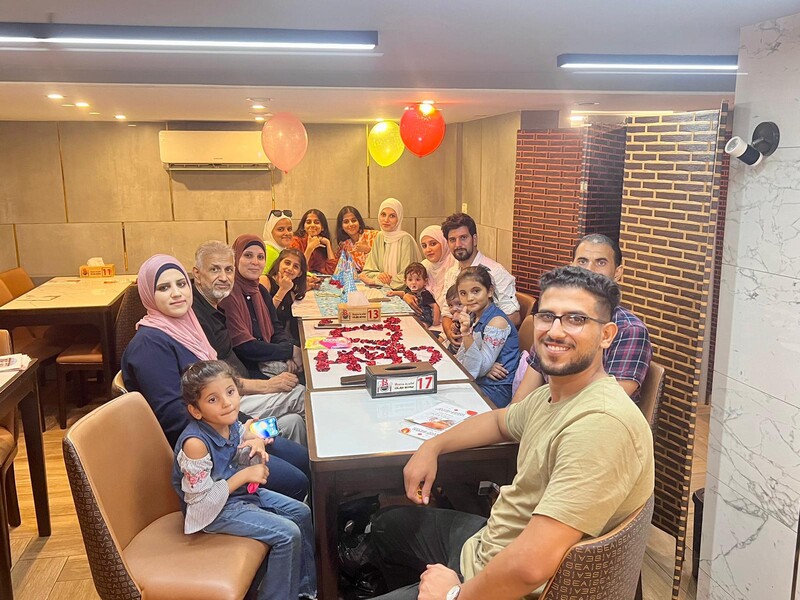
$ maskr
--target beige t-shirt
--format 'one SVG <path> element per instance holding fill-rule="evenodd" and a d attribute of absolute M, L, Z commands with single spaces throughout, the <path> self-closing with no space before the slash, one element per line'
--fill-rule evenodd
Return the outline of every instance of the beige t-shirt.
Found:
<path fill-rule="evenodd" d="M 534 514 L 549 516 L 594 538 L 611 530 L 647 501 L 654 489 L 654 467 L 652 434 L 646 419 L 613 377 L 606 377 L 591 384 L 574 397 L 551 404 L 549 386 L 542 386 L 521 402 L 510 406 L 506 418 L 507 430 L 519 443 L 517 474 L 511 484 L 503 487 L 486 526 L 466 542 L 461 552 L 461 570 L 466 580 L 473 577 L 499 552 L 519 536 Z"/>

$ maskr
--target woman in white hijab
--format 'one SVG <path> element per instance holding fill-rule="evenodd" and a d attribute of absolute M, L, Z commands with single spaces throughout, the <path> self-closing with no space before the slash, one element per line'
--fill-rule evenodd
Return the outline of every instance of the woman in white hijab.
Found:
<path fill-rule="evenodd" d="M 289 247 L 293 234 L 292 211 L 275 209 L 271 211 L 265 224 L 262 236 L 265 245 L 266 255 L 266 263 L 264 275 L 266 275 L 282 250 Z"/>
<path fill-rule="evenodd" d="M 422 262 L 428 274 L 428 288 L 434 298 L 438 298 L 443 291 L 445 274 L 456 262 L 450 251 L 446 240 L 439 225 L 432 225 L 427 227 L 421 232 L 419 237 L 422 253 L 426 257 Z"/>
<path fill-rule="evenodd" d="M 418 246 L 414 238 L 408 233 L 402 230 L 403 210 L 402 204 L 394 198 L 388 198 L 380 204 L 379 221 L 381 231 L 376 235 L 372 248 L 360 277 L 362 281 L 368 284 L 381 284 L 390 286 L 393 290 L 402 290 L 405 286 L 404 270 L 411 262 L 419 262 L 422 257 Z"/>

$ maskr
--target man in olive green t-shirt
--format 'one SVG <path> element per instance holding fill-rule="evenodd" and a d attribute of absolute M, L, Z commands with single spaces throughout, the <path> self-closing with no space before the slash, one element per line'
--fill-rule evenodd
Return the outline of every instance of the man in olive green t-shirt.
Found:
<path fill-rule="evenodd" d="M 404 467 L 406 495 L 417 504 L 428 504 L 440 454 L 506 441 L 519 441 L 517 474 L 511 484 L 503 487 L 487 522 L 474 515 L 436 509 L 401 508 L 385 512 L 374 523 L 371 532 L 391 586 L 410 584 L 382 597 L 388 599 L 450 600 L 519 599 L 538 591 L 555 572 L 568 549 L 584 537 L 596 537 L 612 529 L 647 501 L 654 488 L 653 441 L 648 423 L 620 385 L 603 371 L 602 356 L 617 332 L 610 315 L 619 302 L 619 289 L 612 279 L 569 265 L 542 275 L 539 311 L 535 315 L 535 349 L 550 380 L 520 403 L 474 417 L 424 443 Z M 418 584 L 410 581 L 421 573 Z"/>

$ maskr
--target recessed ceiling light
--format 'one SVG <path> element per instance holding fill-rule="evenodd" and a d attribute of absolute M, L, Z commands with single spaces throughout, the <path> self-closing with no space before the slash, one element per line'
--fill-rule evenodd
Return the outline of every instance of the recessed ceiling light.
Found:
<path fill-rule="evenodd" d="M 138 125 L 134 124 L 128 124 L 128 127 L 135 127 Z"/>
<path fill-rule="evenodd" d="M 588 102 L 580 102 L 576 103 L 576 106 L 595 106 L 601 104 L 598 102 L 586 101 Z"/>
<path fill-rule="evenodd" d="M 60 94 L 56 93 L 52 93 L 47 95 L 47 98 L 55 100 L 59 100 L 64 98 L 64 96 Z"/>
<path fill-rule="evenodd" d="M 269 113 L 264 113 L 263 117 L 270 117 L 274 116 L 273 113 L 271 113 L 267 112 Z"/>
<path fill-rule="evenodd" d="M 583 115 L 573 115 L 569 117 L 571 121 L 584 121 L 587 117 Z"/>
<path fill-rule="evenodd" d="M 266 104 L 273 101 L 273 98 L 259 97 L 249 97 L 245 100 L 251 103 L 264 104 Z"/>
<path fill-rule="evenodd" d="M 65 103 L 60 106 L 64 107 L 75 107 L 75 104 L 69 103 Z"/>
<path fill-rule="evenodd" d="M 253 118 L 255 119 L 253 120 L 260 122 L 265 120 L 265 117 L 261 116 L 257 116 Z"/>
<path fill-rule="evenodd" d="M 122 114 L 117 114 L 116 116 L 115 114 L 115 119 L 121 120 L 125 120 L 127 118 L 126 115 Z"/>
<path fill-rule="evenodd" d="M 602 70 L 614 69 L 635 71 L 640 70 L 671 71 L 736 71 L 738 67 L 738 57 L 734 55 L 635 55 L 613 54 L 562 54 L 557 57 L 557 67 L 567 69 Z"/>
<path fill-rule="evenodd" d="M 256 103 L 251 106 L 252 109 L 259 110 L 263 109 L 266 107 L 262 104 Z"/>
<path fill-rule="evenodd" d="M 433 100 L 424 100 L 420 103 L 422 104 L 431 105 L 435 104 L 435 101 Z"/>
<path fill-rule="evenodd" d="M 89 103 L 83 101 L 79 101 L 75 103 L 75 106 L 78 107 L 85 108 L 90 106 Z"/>
<path fill-rule="evenodd" d="M 95 111 L 87 113 L 90 115 L 100 115 L 100 113 Z"/>

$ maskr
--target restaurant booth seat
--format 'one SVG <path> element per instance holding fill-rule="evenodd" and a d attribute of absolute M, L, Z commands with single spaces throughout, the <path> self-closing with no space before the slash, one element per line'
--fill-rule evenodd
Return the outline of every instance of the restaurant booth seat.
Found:
<path fill-rule="evenodd" d="M 656 362 L 651 360 L 647 373 L 641 387 L 640 394 L 639 407 L 650 425 L 655 438 L 658 413 L 664 386 L 665 372 L 665 368 Z"/>
<path fill-rule="evenodd" d="M 87 395 L 85 387 L 85 372 L 103 370 L 104 358 L 100 343 L 92 339 L 78 340 L 61 352 L 56 359 L 58 387 L 58 416 L 60 427 L 66 429 L 66 401 L 68 377 L 73 372 L 81 372 L 81 388 L 79 405 L 83 405 Z M 116 364 L 111 367 L 118 371 L 119 362 L 126 347 L 135 334 L 136 323 L 147 313 L 141 301 L 136 284 L 132 284 L 125 291 L 115 322 L 114 332 Z M 112 382 L 107 382 L 108 398 L 113 397 Z"/>
<path fill-rule="evenodd" d="M 245 596 L 268 551 L 267 545 L 249 538 L 200 532 L 189 535 L 183 533 L 184 520 L 177 495 L 172 486 L 173 453 L 151 409 L 140 393 L 129 393 L 104 404 L 79 420 L 68 430 L 62 442 L 66 468 L 93 580 L 98 593 L 104 600 L 143 598 L 150 600 L 212 599 L 216 600 L 241 599 Z"/>
<path fill-rule="evenodd" d="M 654 501 L 652 495 L 648 501 L 614 529 L 603 536 L 582 541 L 575 545 L 566 553 L 554 575 L 548 582 L 539 600 L 616 600 L 640 598 L 640 575 L 653 513 Z"/>
<path fill-rule="evenodd" d="M 128 392 L 125 386 L 122 371 L 118 371 L 113 380 L 111 388 L 112 390 L 112 398 L 116 398 Z"/>
<path fill-rule="evenodd" d="M 530 352 L 531 347 L 533 346 L 535 329 L 534 329 L 533 315 L 529 315 L 523 319 L 518 332 L 519 340 L 519 347 L 520 351 L 524 350 Z"/>
<path fill-rule="evenodd" d="M 11 553 L 8 526 L 20 526 L 21 520 L 14 471 L 14 459 L 17 453 L 19 432 L 19 427 L 16 408 L 0 415 L 0 529 L 0 569 L 11 566 Z M 0 329 L 0 355 L 11 354 L 11 340 L 8 331 Z"/>

